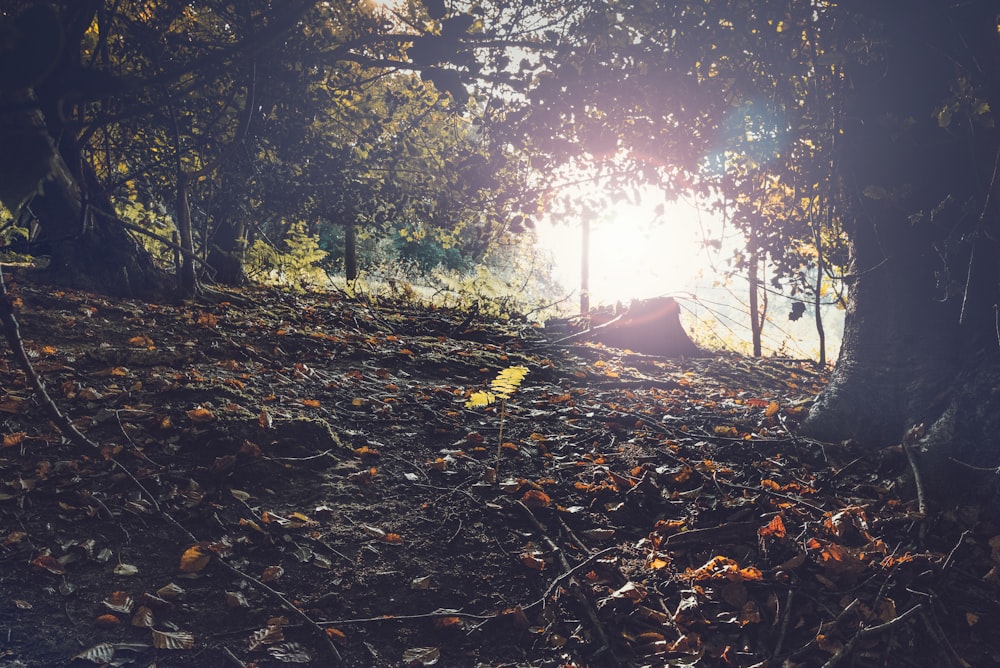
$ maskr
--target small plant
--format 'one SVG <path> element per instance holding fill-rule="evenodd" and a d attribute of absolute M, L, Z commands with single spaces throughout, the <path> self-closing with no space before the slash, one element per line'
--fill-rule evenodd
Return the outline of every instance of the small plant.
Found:
<path fill-rule="evenodd" d="M 491 382 L 491 391 L 475 391 L 466 402 L 464 406 L 471 408 L 488 406 L 500 399 L 500 419 L 496 460 L 493 475 L 494 482 L 499 481 L 499 468 L 502 449 L 506 402 L 517 390 L 530 369 L 523 366 L 511 366 L 499 372 L 497 376 Z"/>

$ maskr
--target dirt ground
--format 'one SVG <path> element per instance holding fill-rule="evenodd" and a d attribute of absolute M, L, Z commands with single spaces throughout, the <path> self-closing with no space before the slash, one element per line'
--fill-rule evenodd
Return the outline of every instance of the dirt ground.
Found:
<path fill-rule="evenodd" d="M 899 445 L 875 451 L 799 438 L 796 427 L 825 378 L 806 362 L 718 354 L 674 361 L 590 345 L 553 346 L 544 328 L 404 305 L 373 306 L 336 295 L 296 295 L 252 289 L 208 305 L 147 304 L 59 288 L 6 270 L 7 284 L 31 366 L 77 434 L 66 433 L 10 353 L 0 368 L 0 667 L 31 666 L 720 666 L 1000 666 L 1000 520 L 973 506 L 936 509 L 928 518 L 919 514 L 911 469 Z M 491 405 L 466 406 L 473 392 L 500 392 Z"/>

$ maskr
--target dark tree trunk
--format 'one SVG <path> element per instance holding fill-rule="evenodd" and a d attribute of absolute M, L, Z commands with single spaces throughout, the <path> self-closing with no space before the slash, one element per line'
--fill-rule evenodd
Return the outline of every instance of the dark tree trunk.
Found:
<path fill-rule="evenodd" d="M 355 223 L 351 222 L 346 225 L 345 230 L 345 248 L 344 252 L 345 260 L 345 277 L 348 282 L 355 281 L 358 277 L 357 238 L 357 232 Z"/>
<path fill-rule="evenodd" d="M 1000 51 L 995 28 L 995 7 L 990 3 L 966 3 L 962 9 L 947 9 L 941 1 L 869 3 L 849 3 L 885 30 L 884 57 L 849 73 L 853 91 L 847 107 L 840 168 L 847 194 L 853 196 L 848 231 L 852 244 L 851 281 L 842 350 L 829 386 L 819 397 L 804 426 L 807 433 L 826 440 L 854 439 L 871 444 L 897 443 L 912 424 L 963 410 L 960 404 L 973 398 L 959 386 L 996 373 L 998 343 L 994 322 L 998 293 L 997 234 L 998 222 L 996 164 L 999 145 L 996 127 L 968 115 L 977 106 L 955 92 L 962 76 L 974 87 L 978 81 L 992 82 L 980 68 L 986 62 L 995 68 Z M 924 442 L 924 455 L 940 489 L 946 477 L 937 465 L 964 450 L 953 428 L 940 421 L 935 444 Z M 979 420 L 976 457 L 991 456 L 977 465 L 993 466 L 1000 457 L 998 433 Z M 993 109 L 998 111 L 995 82 L 992 89 L 974 88 L 970 95 L 986 95 Z M 950 121 L 940 110 L 954 102 L 968 108 L 956 108 Z M 977 399 L 1000 409 L 995 391 Z"/>
<path fill-rule="evenodd" d="M 5 166 L 3 171 L 18 175 L 17 181 L 6 181 L 0 195 L 5 205 L 13 211 L 26 202 L 42 230 L 42 237 L 51 247 L 50 272 L 55 279 L 77 286 L 123 296 L 149 296 L 159 293 L 163 287 L 164 275 L 155 265 L 149 253 L 122 227 L 109 214 L 113 209 L 110 202 L 99 190 L 81 188 L 88 179 L 78 170 L 85 169 L 83 160 L 75 160 L 78 171 L 74 171 L 50 137 L 34 94 L 28 90 L 13 94 L 0 94 L 0 150 Z M 71 138 L 63 138 L 62 149 L 74 155 L 78 150 Z"/>
<path fill-rule="evenodd" d="M 584 316 L 588 315 L 590 308 L 590 236 L 591 228 L 589 216 L 585 216 L 581 223 L 581 268 L 580 291 L 580 314 Z"/>
<path fill-rule="evenodd" d="M 217 222 L 217 227 L 207 259 L 207 263 L 211 271 L 211 279 L 219 284 L 237 287 L 245 285 L 247 281 L 244 265 L 247 246 L 247 233 L 245 225 L 229 218 L 224 218 Z"/>
<path fill-rule="evenodd" d="M 157 295 L 164 286 L 164 274 L 156 267 L 150 254 L 114 219 L 111 202 L 99 186 L 74 133 L 63 126 L 62 111 L 66 106 L 68 90 L 81 95 L 80 43 L 101 5 L 100 0 L 84 0 L 64 3 L 40 25 L 46 29 L 30 39 L 48 44 L 42 51 L 52 56 L 54 68 L 18 87 L 5 80 L 7 88 L 0 91 L 0 154 L 4 166 L 0 170 L 0 199 L 12 212 L 27 204 L 51 249 L 50 272 L 54 278 L 74 285 L 117 295 Z M 9 63 L 30 62 L 38 52 L 38 44 L 3 44 L 0 56 Z"/>

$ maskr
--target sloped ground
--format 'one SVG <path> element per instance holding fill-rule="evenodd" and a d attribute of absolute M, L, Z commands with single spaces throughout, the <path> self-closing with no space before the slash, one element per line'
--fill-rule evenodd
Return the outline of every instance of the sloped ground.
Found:
<path fill-rule="evenodd" d="M 368 306 L 331 296 L 246 292 L 213 306 L 150 305 L 54 288 L 20 275 L 11 287 L 26 349 L 55 402 L 92 444 L 71 441 L 59 432 L 10 356 L 0 364 L 0 523 L 0 665 L 315 666 L 986 666 L 999 664 L 1000 526 L 973 506 L 920 517 L 902 448 L 870 452 L 798 438 L 794 428 L 824 380 L 805 363 L 725 356 L 672 361 L 586 346 L 556 348 L 535 327 L 470 320 L 463 313 Z M 507 402 L 467 409 L 467 398 L 512 365 L 529 371 Z"/>

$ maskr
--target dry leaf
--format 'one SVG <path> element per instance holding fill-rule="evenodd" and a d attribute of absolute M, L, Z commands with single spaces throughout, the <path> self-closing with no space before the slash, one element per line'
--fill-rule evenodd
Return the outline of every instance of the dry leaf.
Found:
<path fill-rule="evenodd" d="M 207 566 L 211 558 L 211 552 L 198 545 L 194 545 L 185 550 L 181 557 L 179 568 L 183 573 L 194 573 L 199 572 Z"/>
<path fill-rule="evenodd" d="M 540 571 L 545 568 L 545 561 L 536 555 L 536 553 L 521 553 L 520 558 L 521 564 L 530 569 Z"/>
<path fill-rule="evenodd" d="M 121 623 L 120 619 L 114 615 L 109 613 L 107 614 L 102 614 L 95 619 L 95 625 L 105 629 L 114 628 L 120 625 Z"/>
<path fill-rule="evenodd" d="M 403 663 L 407 666 L 431 666 L 436 664 L 440 658 L 440 649 L 436 647 L 423 647 L 421 648 L 413 648 L 405 650 L 403 654 Z"/>
<path fill-rule="evenodd" d="M 125 591 L 114 591 L 103 601 L 103 605 L 114 612 L 119 612 L 125 614 L 130 614 L 134 608 L 135 602 L 133 598 Z"/>
<path fill-rule="evenodd" d="M 173 632 L 165 632 L 154 630 L 152 632 L 153 645 L 158 649 L 173 650 L 188 650 L 193 649 L 195 642 L 193 633 L 181 631 Z"/>
<path fill-rule="evenodd" d="M 186 412 L 188 416 L 193 422 L 200 422 L 200 423 L 212 421 L 215 417 L 212 411 L 200 406 Z"/>

